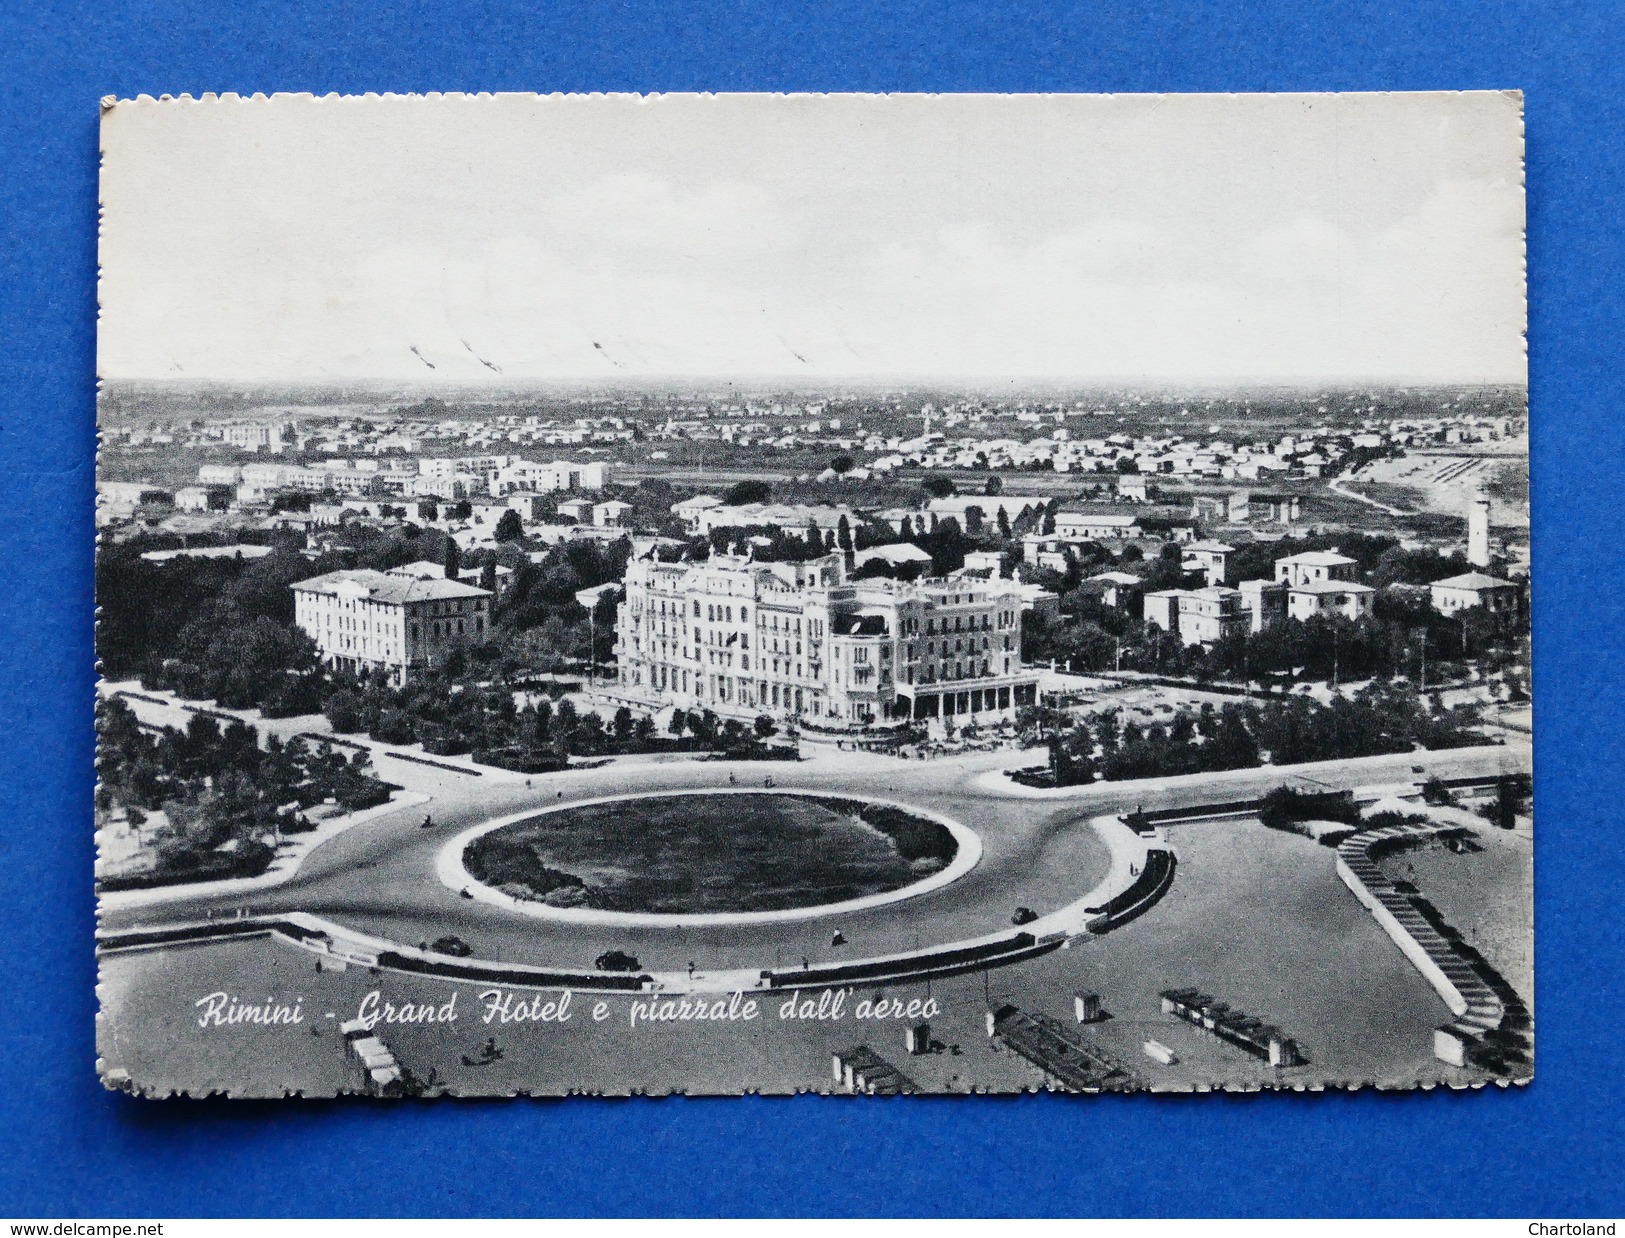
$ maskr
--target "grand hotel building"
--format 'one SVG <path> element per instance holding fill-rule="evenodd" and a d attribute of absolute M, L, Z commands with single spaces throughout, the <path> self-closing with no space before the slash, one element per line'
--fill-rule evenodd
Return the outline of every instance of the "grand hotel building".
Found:
<path fill-rule="evenodd" d="M 1022 598 L 1015 581 L 964 576 L 903 582 L 887 578 L 850 579 L 844 555 L 834 554 L 802 563 L 756 562 L 746 557 L 713 554 L 707 562 L 662 563 L 646 552 L 629 561 L 617 621 L 617 656 L 622 694 L 650 705 L 709 709 L 723 716 L 749 718 L 764 714 L 839 732 L 910 721 L 989 722 L 1014 718 L 1016 707 L 1036 701 L 1036 672 L 1023 672 L 1020 661 Z"/>

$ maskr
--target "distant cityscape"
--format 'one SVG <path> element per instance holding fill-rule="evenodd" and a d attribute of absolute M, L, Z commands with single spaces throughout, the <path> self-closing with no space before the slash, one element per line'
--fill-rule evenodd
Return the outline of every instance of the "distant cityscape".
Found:
<path fill-rule="evenodd" d="M 179 554 L 218 554 L 216 543 L 289 544 L 309 559 L 352 553 L 354 537 L 430 531 L 455 546 L 456 569 L 443 551 L 378 572 L 343 568 L 295 584 L 298 623 L 329 663 L 351 671 L 382 670 L 399 680 L 442 659 L 457 642 L 482 641 L 519 567 L 542 564 L 571 541 L 625 545 L 624 574 L 575 591 L 616 640 L 602 677 L 643 707 L 674 703 L 846 727 L 982 716 L 1009 722 L 1033 697 L 1033 674 L 1021 665 L 1023 614 L 1054 624 L 1076 621 L 1074 594 L 1204 650 L 1288 618 L 1368 619 L 1380 592 L 1336 545 L 1259 558 L 1259 548 L 1391 525 L 1400 548 L 1465 553 L 1464 571 L 1382 582 L 1390 588 L 1421 587 L 1439 614 L 1499 613 L 1520 607 L 1524 586 L 1489 569 L 1518 574 L 1528 564 L 1516 475 L 1527 421 L 1514 399 L 1497 390 L 1260 397 L 1256 415 L 1302 423 L 1260 435 L 1209 424 L 1206 434 L 1173 431 L 1168 424 L 1256 408 L 1242 397 L 1042 401 L 897 399 L 732 400 L 680 395 L 583 399 L 579 417 L 461 410 L 433 397 L 402 407 L 285 406 L 226 417 L 110 418 L 103 435 L 103 472 L 120 476 L 161 455 L 165 474 L 100 484 L 97 522 L 111 539 L 179 539 Z M 726 444 L 729 455 L 690 476 L 660 445 Z M 735 459 L 747 447 L 805 468 L 764 480 Z M 1493 545 L 1489 485 L 1515 496 Z M 975 685 L 946 693 L 908 691 L 962 678 Z M 1133 433 L 1114 426 L 1127 417 L 1157 422 Z M 529 459 L 535 447 L 574 458 Z M 1411 416 L 1378 415 L 1398 404 Z"/>

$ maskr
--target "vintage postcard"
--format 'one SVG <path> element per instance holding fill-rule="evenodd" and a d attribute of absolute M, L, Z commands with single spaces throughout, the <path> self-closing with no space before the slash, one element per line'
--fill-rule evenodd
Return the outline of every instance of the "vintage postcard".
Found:
<path fill-rule="evenodd" d="M 237 96 L 109 101 L 103 106 L 97 594 L 99 1074 L 108 1086 L 146 1096 L 1092 1092 L 1522 1083 L 1533 1076 L 1532 804 L 1522 96 L 1481 93 L 1284 96 Z"/>

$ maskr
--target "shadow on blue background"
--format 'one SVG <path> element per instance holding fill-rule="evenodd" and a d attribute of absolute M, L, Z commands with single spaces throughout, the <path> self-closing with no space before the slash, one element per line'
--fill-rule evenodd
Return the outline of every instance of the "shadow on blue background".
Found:
<path fill-rule="evenodd" d="M 1622 1087 L 1618 716 L 1625 418 L 1621 407 L 1621 9 L 1613 3 L 1487 6 L 1454 2 L 890 6 L 826 4 L 806 12 L 761 3 L 564 5 L 364 0 L 320 6 L 122 0 L 9 9 L 1 19 L 0 197 L 7 241 L 0 249 L 0 464 L 10 481 L 0 525 L 0 903 L 8 930 L 0 973 L 0 1214 L 19 1216 L 708 1213 L 1600 1215 L 1620 1212 Z M 104 1093 L 94 1077 L 90 792 L 96 99 L 145 92 L 476 89 L 1151 90 L 1416 89 L 1515 87 L 1527 91 L 1536 582 L 1538 1080 L 1524 1091 L 1257 1097 L 846 1101 L 832 1099 L 370 1103 L 140 1102 Z"/>

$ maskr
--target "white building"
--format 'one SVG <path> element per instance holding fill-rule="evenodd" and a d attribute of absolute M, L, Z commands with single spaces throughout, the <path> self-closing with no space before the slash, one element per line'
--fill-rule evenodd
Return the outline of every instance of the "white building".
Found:
<path fill-rule="evenodd" d="M 293 584 L 296 624 L 314 640 L 326 662 L 347 670 L 386 669 L 397 683 L 405 683 L 411 669 L 432 665 L 460 640 L 482 638 L 490 622 L 491 593 L 477 587 L 444 579 L 443 568 L 436 564 L 420 563 L 386 573 L 370 570 L 335 571 Z"/>
<path fill-rule="evenodd" d="M 700 517 L 703 512 L 722 506 L 722 501 L 715 496 L 707 494 L 699 494 L 672 504 L 671 511 L 690 533 L 697 533 L 701 531 Z"/>
<path fill-rule="evenodd" d="M 1181 571 L 1189 572 L 1202 571 L 1209 586 L 1221 586 L 1227 584 L 1227 558 L 1236 548 L 1218 541 L 1199 541 L 1186 544 L 1181 551 Z"/>
<path fill-rule="evenodd" d="M 222 440 L 231 446 L 250 451 L 266 450 L 272 452 L 280 452 L 287 440 L 292 439 L 293 423 L 251 422 L 236 424 L 228 424 L 222 428 Z"/>
<path fill-rule="evenodd" d="M 1354 621 L 1368 616 L 1371 612 L 1376 590 L 1366 584 L 1340 579 L 1316 579 L 1289 586 L 1287 592 L 1287 615 L 1293 619 L 1304 620 L 1316 615 L 1335 615 Z"/>
<path fill-rule="evenodd" d="M 1434 582 L 1429 586 L 1432 607 L 1443 614 L 1449 615 L 1473 608 L 1481 608 L 1492 613 L 1501 613 L 1513 610 L 1518 606 L 1519 587 L 1514 583 L 1479 572 L 1471 572 Z"/>
<path fill-rule="evenodd" d="M 174 494 L 174 503 L 177 510 L 184 512 L 205 512 L 216 506 L 223 508 L 225 503 L 215 504 L 212 500 L 212 493 L 209 488 L 201 486 L 189 486 L 178 488 Z"/>
<path fill-rule="evenodd" d="M 1141 535 L 1138 516 L 1130 515 L 1060 511 L 1055 514 L 1054 537 L 1067 542 L 1118 540 L 1137 538 Z"/>
<path fill-rule="evenodd" d="M 1185 645 L 1211 646 L 1228 634 L 1248 631 L 1251 617 L 1245 607 L 1243 594 L 1239 590 L 1221 586 L 1210 586 L 1195 590 L 1162 590 L 1144 594 L 1144 619 L 1150 624 L 1177 635 Z"/>
<path fill-rule="evenodd" d="M 618 500 L 610 500 L 594 505 L 591 510 L 593 524 L 602 527 L 622 527 L 633 509 L 633 504 Z"/>
<path fill-rule="evenodd" d="M 541 464 L 516 458 L 493 469 L 485 480 L 491 494 L 497 497 L 521 491 L 543 492 L 603 490 L 608 478 L 607 464 L 601 462 L 554 461 Z"/>
<path fill-rule="evenodd" d="M 728 717 L 779 716 L 819 732 L 854 733 L 885 723 L 1012 720 L 1018 707 L 1036 701 L 1036 673 L 1022 670 L 1020 659 L 1022 599 L 1018 582 L 996 579 L 851 580 L 842 555 L 833 554 L 803 563 L 757 563 L 744 556 L 714 555 L 702 563 L 662 563 L 647 555 L 629 561 L 616 626 L 621 693 L 649 704 L 709 709 Z"/>
<path fill-rule="evenodd" d="M 1236 587 L 1243 597 L 1243 608 L 1251 615 L 1251 632 L 1260 632 L 1271 623 L 1286 616 L 1288 587 L 1284 581 L 1255 579 L 1240 582 Z"/>
<path fill-rule="evenodd" d="M 773 526 L 800 536 L 811 525 L 826 534 L 834 532 L 845 517 L 848 527 L 855 530 L 865 519 L 848 506 L 769 504 L 720 505 L 702 508 L 693 514 L 693 528 L 699 533 L 706 535 L 719 528 Z"/>
<path fill-rule="evenodd" d="M 1294 587 L 1327 581 L 1353 581 L 1357 570 L 1356 560 L 1339 553 L 1334 549 L 1327 551 L 1311 551 L 1275 560 L 1275 579 Z"/>
<path fill-rule="evenodd" d="M 1142 577 L 1115 569 L 1089 576 L 1084 583 L 1092 585 L 1100 590 L 1100 598 L 1104 605 L 1117 609 L 1125 608 L 1133 597 L 1139 596 L 1145 583 Z"/>
<path fill-rule="evenodd" d="M 853 567 L 860 568 L 872 560 L 882 560 L 893 568 L 915 565 L 929 565 L 932 560 L 929 553 L 910 543 L 905 542 L 872 547 L 856 552 Z M 971 566 L 969 561 L 971 556 L 967 555 L 966 566 Z"/>

